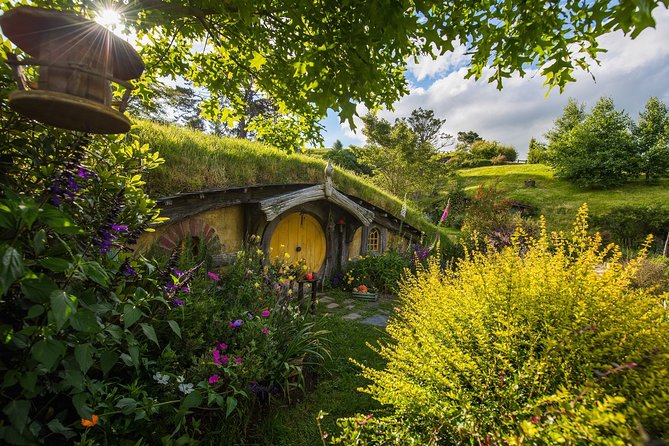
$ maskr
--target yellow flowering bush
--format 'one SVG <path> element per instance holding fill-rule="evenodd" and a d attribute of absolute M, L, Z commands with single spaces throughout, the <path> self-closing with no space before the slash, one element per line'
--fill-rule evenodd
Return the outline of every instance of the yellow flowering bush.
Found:
<path fill-rule="evenodd" d="M 388 408 L 380 413 L 339 421 L 344 433 L 332 439 L 332 444 L 501 445 L 597 444 L 618 445 L 669 440 L 669 314 L 666 294 L 658 296 L 647 290 L 630 286 L 641 258 L 622 264 L 617 246 L 602 247 L 600 237 L 587 235 L 587 209 L 585 205 L 579 212 L 572 234 L 547 234 L 544 228 L 536 240 L 517 233 L 513 245 L 498 251 L 470 253 L 454 271 L 440 269 L 435 263 L 405 280 L 401 288 L 401 308 L 387 328 L 392 340 L 377 349 L 388 365 L 381 371 L 362 366 L 363 375 L 373 382 L 364 390 Z"/>

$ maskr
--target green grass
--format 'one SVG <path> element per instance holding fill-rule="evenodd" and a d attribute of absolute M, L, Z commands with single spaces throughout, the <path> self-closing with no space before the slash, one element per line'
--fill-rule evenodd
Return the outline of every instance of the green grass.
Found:
<path fill-rule="evenodd" d="M 174 195 L 178 193 L 257 185 L 304 183 L 308 184 L 323 183 L 325 162 L 321 159 L 301 154 L 289 154 L 263 144 L 234 138 L 222 138 L 179 127 L 139 121 L 132 131 L 141 143 L 145 143 L 159 152 L 165 163 L 159 168 L 148 173 L 146 179 L 148 193 L 155 197 Z M 336 167 L 334 178 L 335 187 L 343 192 L 360 198 L 399 217 L 403 201 L 350 172 Z M 416 210 L 409 208 L 406 219 L 407 223 L 427 233 L 435 233 L 435 227 L 424 219 Z"/>
<path fill-rule="evenodd" d="M 258 443 L 264 446 L 317 446 L 322 444 L 316 418 L 320 410 L 329 413 L 321 422 L 322 429 L 330 434 L 336 431 L 336 418 L 353 416 L 357 413 L 369 413 L 381 406 L 368 395 L 358 392 L 357 389 L 369 383 L 360 376 L 359 368 L 348 359 L 353 358 L 360 363 L 376 368 L 383 368 L 384 361 L 365 344 L 369 342 L 373 345 L 378 341 L 388 339 L 384 329 L 341 319 L 338 315 L 331 314 L 324 317 L 321 326 L 329 331 L 331 359 L 326 362 L 326 371 L 321 373 L 315 390 L 307 394 L 304 400 L 293 406 L 275 408 L 257 427 Z"/>
<path fill-rule="evenodd" d="M 653 205 L 669 206 L 669 179 L 648 183 L 641 179 L 618 188 L 603 190 L 589 190 L 579 188 L 566 181 L 555 178 L 550 167 L 539 164 L 527 164 L 525 165 L 509 165 L 485 167 L 461 170 L 458 174 L 464 179 L 466 191 L 473 192 L 479 184 L 491 185 L 496 183 L 509 198 L 535 206 L 546 218 L 550 229 L 569 229 L 578 208 L 584 203 L 588 204 L 591 216 L 604 214 L 616 207 L 627 206 L 645 207 Z M 536 188 L 524 188 L 524 181 L 533 178 L 536 182 Z"/>

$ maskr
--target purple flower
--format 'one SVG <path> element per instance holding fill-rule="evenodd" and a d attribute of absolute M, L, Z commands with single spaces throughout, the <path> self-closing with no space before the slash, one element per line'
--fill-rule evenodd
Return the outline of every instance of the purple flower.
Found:
<path fill-rule="evenodd" d="M 229 327 L 233 328 L 237 328 L 243 325 L 243 320 L 239 319 L 232 322 L 229 322 Z"/>
<path fill-rule="evenodd" d="M 219 350 L 218 349 L 214 349 L 212 352 L 213 360 L 215 364 L 220 365 L 221 365 L 221 355 Z"/>
<path fill-rule="evenodd" d="M 243 358 L 242 357 L 238 357 L 233 360 L 234 363 L 241 364 L 243 362 Z"/>
<path fill-rule="evenodd" d="M 175 277 L 179 277 L 183 276 L 184 272 L 179 270 L 175 268 L 175 269 L 172 270 L 172 273 L 177 276 Z"/>
<path fill-rule="evenodd" d="M 79 167 L 77 174 L 80 177 L 85 179 L 92 178 L 96 177 L 96 174 L 92 171 L 83 167 Z"/>
<path fill-rule="evenodd" d="M 118 233 L 122 231 L 128 231 L 128 226 L 126 225 L 120 225 L 112 224 L 111 227 L 114 231 Z"/>
<path fill-rule="evenodd" d="M 129 264 L 127 258 L 126 260 L 121 266 L 120 271 L 123 276 L 127 279 L 131 277 L 136 277 L 137 273 L 135 269 Z"/>
<path fill-rule="evenodd" d="M 222 355 L 220 358 L 220 363 L 221 361 L 222 365 L 227 365 L 229 361 L 229 356 L 227 355 Z"/>
<path fill-rule="evenodd" d="M 208 380 L 209 384 L 213 384 L 219 382 L 220 378 L 218 374 L 214 374 L 216 375 L 212 375 Z"/>
<path fill-rule="evenodd" d="M 262 333 L 265 335 L 269 334 L 269 327 L 265 326 L 264 328 L 263 326 Z"/>
<path fill-rule="evenodd" d="M 253 319 L 253 314 L 250 312 L 248 312 L 247 315 L 248 319 L 251 319 L 249 320 Z"/>
<path fill-rule="evenodd" d="M 217 345 L 218 347 L 221 351 L 225 351 L 228 347 L 228 345 L 224 343 L 218 343 Z"/>
<path fill-rule="evenodd" d="M 212 272 L 208 272 L 208 276 L 213 280 L 215 281 L 219 281 L 221 280 L 219 276 Z"/>
<path fill-rule="evenodd" d="M 261 314 L 262 317 L 269 317 L 271 313 L 270 310 L 263 310 Z"/>
<path fill-rule="evenodd" d="M 171 305 L 175 307 L 178 307 L 184 305 L 184 301 L 178 299 L 174 299 L 171 301 Z"/>

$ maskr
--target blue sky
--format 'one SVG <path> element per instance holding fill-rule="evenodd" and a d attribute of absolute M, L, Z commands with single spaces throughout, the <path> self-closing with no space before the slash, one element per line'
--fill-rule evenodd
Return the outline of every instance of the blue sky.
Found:
<path fill-rule="evenodd" d="M 570 96 L 587 105 L 588 110 L 600 97 L 607 96 L 613 99 L 618 109 L 624 109 L 635 121 L 650 96 L 656 96 L 669 105 L 669 11 L 659 7 L 654 15 L 657 21 L 656 29 L 647 29 L 633 41 L 618 32 L 602 37 L 599 42 L 609 51 L 601 55 L 601 65 L 591 67 L 592 75 L 583 71 L 576 74 L 577 81 L 567 86 L 561 95 L 556 88 L 548 94 L 539 75 L 529 71 L 523 79 L 517 76 L 507 80 L 502 91 L 498 91 L 493 84 L 485 83 L 486 75 L 479 81 L 465 79 L 467 60 L 463 47 L 434 61 L 427 56 L 409 65 L 407 72 L 411 93 L 394 104 L 395 111 L 380 111 L 380 116 L 389 120 L 410 115 L 411 111 L 419 107 L 434 110 L 436 116 L 447 121 L 442 129 L 455 136 L 458 131 L 476 131 L 485 139 L 498 141 L 514 146 L 523 158 L 526 154 L 529 141 L 532 136 L 542 141 L 544 133 L 552 127 L 553 120 L 559 116 Z M 337 138 L 345 145 L 365 145 L 359 118 L 357 132 L 353 132 L 347 125 L 340 125 L 337 115 L 331 114 L 323 121 L 325 146 L 329 148 Z M 362 115 L 367 111 L 360 105 L 357 112 Z"/>

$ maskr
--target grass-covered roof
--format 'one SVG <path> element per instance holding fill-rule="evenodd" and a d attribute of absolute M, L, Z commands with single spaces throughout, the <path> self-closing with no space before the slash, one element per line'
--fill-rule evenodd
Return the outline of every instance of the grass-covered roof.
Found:
<path fill-rule="evenodd" d="M 131 130 L 140 140 L 159 152 L 165 163 L 148 174 L 146 179 L 148 192 L 156 198 L 182 193 L 247 186 L 281 184 L 315 184 L 324 182 L 325 161 L 300 154 L 289 154 L 260 143 L 233 138 L 222 138 L 175 126 L 167 126 L 149 122 L 140 122 Z M 366 201 L 398 217 L 402 206 L 401 200 L 354 174 L 339 168 L 335 168 L 334 183 L 338 190 Z M 423 219 L 417 211 L 409 208 L 405 222 L 428 233 L 434 233 L 436 227 Z"/>

